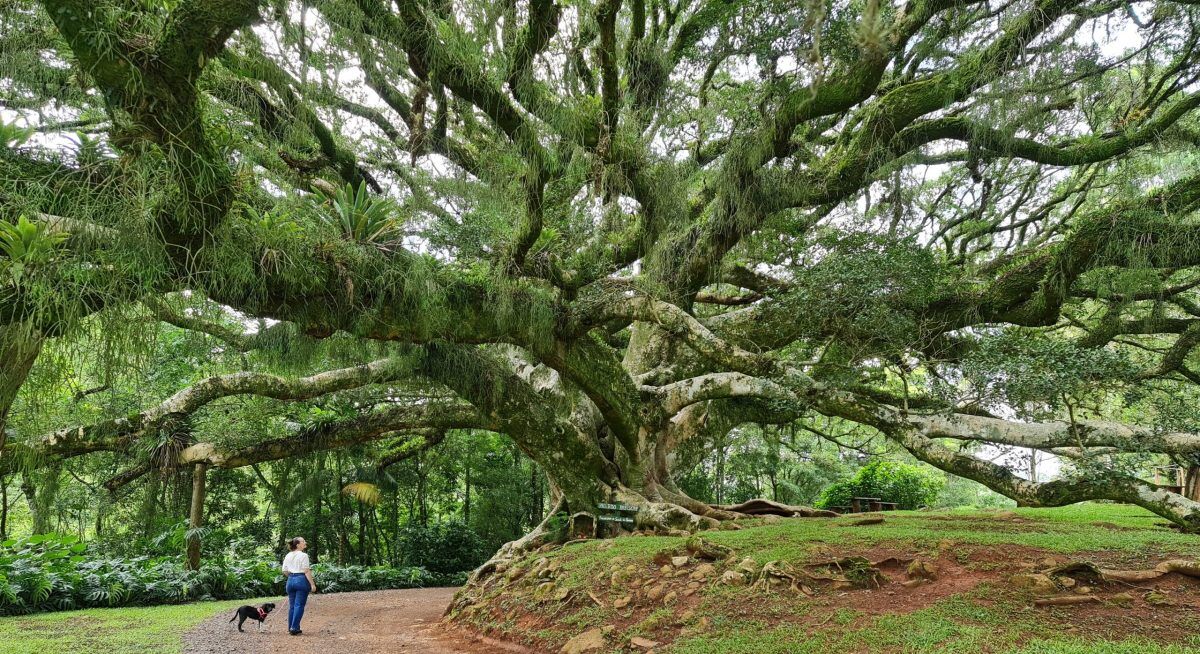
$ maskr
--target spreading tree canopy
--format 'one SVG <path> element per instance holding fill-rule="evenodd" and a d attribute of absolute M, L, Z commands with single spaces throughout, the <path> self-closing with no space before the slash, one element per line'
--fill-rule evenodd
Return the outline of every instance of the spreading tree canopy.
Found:
<path fill-rule="evenodd" d="M 0 469 L 108 451 L 128 455 L 124 484 L 155 467 L 236 467 L 409 433 L 416 451 L 449 429 L 474 428 L 504 433 L 545 470 L 565 511 L 589 513 L 612 499 L 639 506 L 641 526 L 698 528 L 737 514 L 690 499 L 671 478 L 677 450 L 743 425 L 832 419 L 873 431 L 921 461 L 983 484 L 1026 505 L 1055 506 L 1096 498 L 1139 504 L 1189 529 L 1200 529 L 1200 419 L 1194 410 L 1200 376 L 1200 167 L 1200 11 L 1192 0 L 1129 3 L 1104 0 L 579 0 L 459 0 L 4 0 L 0 14 L 0 220 L 0 427 L 46 348 L 70 338 L 99 352 L 135 338 L 157 320 L 209 335 L 223 352 L 245 353 L 246 368 L 148 399 L 132 414 L 100 416 L 43 433 L 8 433 Z M 383 389 L 351 413 L 277 438 L 238 444 L 160 436 L 217 398 L 252 394 L 288 403 L 361 388 Z M 300 377 L 270 369 L 297 341 L 360 343 L 374 358 Z M 1039 483 L 992 461 L 979 443 L 1041 449 L 1068 461 L 1060 478 Z M 1184 489 L 1150 484 L 1133 461 L 1172 461 L 1191 471 Z"/>

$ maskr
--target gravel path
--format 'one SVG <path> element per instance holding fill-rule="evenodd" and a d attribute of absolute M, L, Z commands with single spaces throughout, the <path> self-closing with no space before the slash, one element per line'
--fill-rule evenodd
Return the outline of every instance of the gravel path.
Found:
<path fill-rule="evenodd" d="M 265 621 L 262 633 L 258 633 L 257 623 L 247 621 L 241 634 L 229 620 L 232 610 L 207 620 L 184 636 L 185 654 L 334 654 L 400 652 L 407 654 L 509 654 L 529 651 L 522 648 L 490 642 L 481 642 L 441 625 L 439 620 L 457 589 L 452 588 L 419 589 L 310 595 L 303 620 L 303 635 L 294 637 L 287 633 L 287 599 L 276 600 L 277 608 Z"/>

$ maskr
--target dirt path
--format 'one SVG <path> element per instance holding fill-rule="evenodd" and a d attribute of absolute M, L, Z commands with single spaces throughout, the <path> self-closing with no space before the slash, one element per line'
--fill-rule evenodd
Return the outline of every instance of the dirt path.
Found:
<path fill-rule="evenodd" d="M 258 634 L 257 623 L 246 621 L 242 634 L 228 621 L 233 612 L 226 612 L 207 620 L 185 636 L 185 654 L 334 654 L 400 652 L 406 654 L 511 654 L 522 649 L 481 642 L 445 627 L 438 622 L 456 590 L 452 588 L 420 589 L 310 595 L 303 621 L 303 635 L 294 637 L 287 634 L 287 599 L 277 600 L 277 609 L 265 620 L 263 632 Z"/>

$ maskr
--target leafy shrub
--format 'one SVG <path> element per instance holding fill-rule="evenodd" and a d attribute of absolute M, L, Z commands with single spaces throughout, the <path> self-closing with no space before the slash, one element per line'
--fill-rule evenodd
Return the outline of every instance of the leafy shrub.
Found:
<path fill-rule="evenodd" d="M 313 569 L 315 579 L 321 592 L 341 592 L 413 588 L 431 586 L 452 586 L 465 584 L 466 573 L 454 574 L 433 574 L 421 567 L 405 567 L 395 568 L 383 567 L 349 566 L 341 567 L 325 564 L 314 564 Z"/>
<path fill-rule="evenodd" d="M 480 536 L 468 526 L 460 522 L 451 521 L 427 526 L 411 525 L 403 529 L 399 536 L 400 548 L 403 553 L 403 564 L 411 566 L 420 565 L 435 573 L 448 575 L 472 570 L 485 562 L 488 553 Z"/>
<path fill-rule="evenodd" d="M 877 497 L 886 502 L 896 502 L 900 509 L 913 509 L 934 503 L 945 482 L 943 477 L 917 466 L 884 460 L 875 460 L 860 469 L 851 479 L 838 482 L 826 487 L 817 503 L 818 507 L 850 506 L 852 497 Z"/>
<path fill-rule="evenodd" d="M 283 594 L 284 581 L 275 560 L 211 559 L 204 561 L 200 571 L 186 570 L 180 557 L 141 557 L 100 559 L 88 555 L 88 546 L 72 536 L 42 535 L 0 543 L 0 616 L 82 608 L 172 604 L 196 600 L 237 599 Z M 408 588 L 444 584 L 462 583 L 461 575 L 434 575 L 422 568 L 383 568 L 314 564 L 314 578 L 323 592 Z"/>

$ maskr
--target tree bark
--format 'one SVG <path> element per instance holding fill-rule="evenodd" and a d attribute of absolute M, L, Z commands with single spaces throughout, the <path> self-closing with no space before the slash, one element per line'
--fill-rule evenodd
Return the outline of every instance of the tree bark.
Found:
<path fill-rule="evenodd" d="M 188 570 L 199 570 L 201 562 L 201 539 L 199 531 L 203 526 L 204 506 L 206 490 L 207 464 L 201 463 L 195 465 L 193 469 L 188 528 L 186 556 Z"/>
<path fill-rule="evenodd" d="M 0 474 L 0 541 L 7 539 L 7 528 L 9 507 L 8 488 L 8 477 Z"/>
<path fill-rule="evenodd" d="M 1200 502 L 1200 465 L 1190 465 L 1185 469 L 1184 480 L 1183 495 L 1192 501 Z"/>
<path fill-rule="evenodd" d="M 0 327 L 0 458 L 4 455 L 4 446 L 7 440 L 7 420 L 13 404 L 17 396 L 41 350 L 44 339 L 40 333 L 19 323 Z"/>
<path fill-rule="evenodd" d="M 464 519 L 464 524 L 470 525 L 471 501 L 472 488 L 471 483 L 471 456 L 467 454 L 464 465 L 464 485 L 465 487 L 463 513 Z"/>
<path fill-rule="evenodd" d="M 322 519 L 321 515 L 322 509 L 322 498 L 324 490 L 324 483 L 323 479 L 324 467 L 324 456 L 317 456 L 315 466 L 316 468 L 315 473 L 318 483 L 313 499 L 313 510 L 312 523 L 313 527 L 312 540 L 309 550 L 313 563 L 318 562 L 319 552 L 318 544 L 320 544 Z"/>

